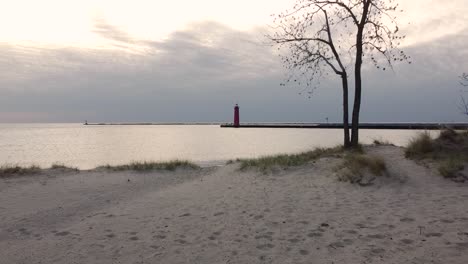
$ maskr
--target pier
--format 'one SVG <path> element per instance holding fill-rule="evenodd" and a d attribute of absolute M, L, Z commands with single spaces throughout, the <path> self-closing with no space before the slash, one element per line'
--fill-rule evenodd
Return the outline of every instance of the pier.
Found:
<path fill-rule="evenodd" d="M 448 128 L 458 130 L 463 130 L 468 129 L 468 123 L 360 123 L 359 126 L 360 129 L 382 129 L 405 130 L 438 130 Z M 314 129 L 339 129 L 343 128 L 343 123 L 242 123 L 237 126 L 232 123 L 228 123 L 226 124 L 221 124 L 221 127 L 226 128 L 291 128 Z M 351 123 L 350 126 L 351 129 Z"/>

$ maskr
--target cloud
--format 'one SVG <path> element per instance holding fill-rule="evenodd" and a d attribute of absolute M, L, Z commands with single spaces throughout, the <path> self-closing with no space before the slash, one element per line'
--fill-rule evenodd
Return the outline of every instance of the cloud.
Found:
<path fill-rule="evenodd" d="M 317 89 L 310 100 L 297 94 L 304 87 L 278 86 L 286 73 L 273 49 L 262 44 L 263 30 L 239 31 L 215 22 L 205 22 L 195 23 L 183 30 L 175 31 L 162 41 L 135 40 L 120 30 L 101 21 L 97 24 L 101 35 L 126 47 L 119 49 L 39 48 L 1 44 L 0 71 L 0 121 L 42 122 L 55 121 L 73 122 L 96 121 L 231 121 L 233 103 L 240 103 L 243 121 L 324 121 L 325 117 L 338 122 L 341 118 L 341 95 L 340 82 L 332 76 Z M 368 67 L 364 74 L 363 108 L 362 121 L 446 121 L 463 120 L 456 107 L 459 89 L 457 77 L 462 71 L 468 71 L 468 64 L 465 60 L 468 50 L 465 44 L 468 39 L 467 35 L 459 34 L 405 48 L 414 61 L 412 65 L 398 64 L 393 72 L 382 72 Z"/>
<path fill-rule="evenodd" d="M 96 18 L 94 21 L 94 27 L 93 32 L 107 39 L 108 39 L 120 42 L 128 43 L 132 43 L 134 42 L 133 38 L 129 36 L 129 34 L 115 26 L 107 23 L 105 19 L 101 18 Z"/>

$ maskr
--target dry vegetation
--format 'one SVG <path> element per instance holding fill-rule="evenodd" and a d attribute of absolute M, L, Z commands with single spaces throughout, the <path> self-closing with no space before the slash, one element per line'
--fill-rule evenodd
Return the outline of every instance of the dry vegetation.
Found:
<path fill-rule="evenodd" d="M 443 177 L 462 182 L 468 180 L 468 176 L 461 172 L 464 168 L 465 163 L 468 162 L 468 132 L 458 132 L 448 129 L 441 131 L 440 136 L 434 139 L 427 133 L 422 133 L 410 141 L 405 151 L 405 156 L 408 158 L 421 161 L 422 160 L 428 160 L 435 161 L 438 165 L 438 171 Z"/>
<path fill-rule="evenodd" d="M 22 175 L 29 175 L 36 174 L 40 173 L 41 169 L 40 167 L 33 165 L 27 167 L 23 167 L 16 165 L 4 165 L 0 167 L 0 178 L 4 178 L 13 176 Z"/>
<path fill-rule="evenodd" d="M 64 170 L 75 171 L 79 171 L 79 169 L 75 167 L 66 166 L 66 165 L 59 163 L 54 163 L 50 168 L 50 169 L 55 170 Z"/>
<path fill-rule="evenodd" d="M 382 145 L 387 146 L 394 146 L 394 144 L 387 140 L 381 139 L 374 139 L 373 142 L 374 145 L 378 146 Z"/>
<path fill-rule="evenodd" d="M 273 170 L 278 168 L 282 169 L 290 167 L 303 165 L 320 158 L 328 156 L 332 156 L 343 153 L 344 149 L 340 146 L 332 148 L 318 148 L 314 150 L 297 154 L 283 154 L 272 156 L 267 156 L 258 158 L 250 159 L 238 159 L 235 161 L 240 162 L 240 169 L 243 170 L 255 168 L 265 173 Z"/>
<path fill-rule="evenodd" d="M 146 171 L 159 170 L 164 170 L 173 171 L 179 168 L 196 169 L 200 167 L 195 164 L 188 161 L 174 160 L 175 161 L 161 162 L 133 162 L 129 164 L 112 166 L 110 165 L 101 166 L 95 169 L 103 169 L 115 171 L 123 171 L 130 170 L 142 172 Z M 34 165 L 26 167 L 24 167 L 17 165 L 4 165 L 0 167 L 0 178 L 4 178 L 25 175 L 30 175 L 39 174 L 43 171 L 46 170 Z M 79 168 L 67 166 L 59 163 L 54 163 L 48 170 L 79 172 Z"/>
<path fill-rule="evenodd" d="M 331 148 L 319 148 L 312 151 L 296 154 L 286 154 L 262 157 L 254 159 L 238 159 L 237 162 L 240 162 L 240 170 L 253 169 L 257 169 L 264 173 L 272 172 L 275 169 L 284 169 L 290 167 L 300 166 L 324 157 L 336 157 L 342 159 L 342 163 L 336 168 L 339 180 L 362 185 L 370 185 L 375 178 L 375 176 L 379 176 L 384 174 L 386 170 L 385 162 L 382 158 L 373 156 L 365 153 L 361 146 L 357 149 L 351 150 L 345 150 L 342 146 Z M 233 163 L 233 161 L 228 161 L 228 164 Z"/>
<path fill-rule="evenodd" d="M 386 168 L 385 161 L 380 157 L 362 153 L 349 153 L 345 155 L 342 163 L 337 169 L 338 175 L 338 179 L 341 181 L 362 185 L 362 186 L 371 185 L 377 176 L 381 176 L 385 174 Z"/>
<path fill-rule="evenodd" d="M 166 170 L 173 171 L 179 168 L 197 169 L 199 166 L 195 164 L 188 161 L 180 160 L 173 160 L 175 161 L 161 162 L 133 162 L 129 164 L 110 166 L 112 165 L 107 165 L 98 167 L 97 169 L 104 169 L 116 171 L 123 171 L 130 170 L 144 172 L 144 171 L 161 170 Z"/>

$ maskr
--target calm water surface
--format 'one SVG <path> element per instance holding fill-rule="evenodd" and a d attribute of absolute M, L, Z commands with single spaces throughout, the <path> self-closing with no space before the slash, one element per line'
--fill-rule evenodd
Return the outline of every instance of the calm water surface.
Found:
<path fill-rule="evenodd" d="M 109 164 L 113 165 L 127 163 L 133 161 L 162 161 L 174 159 L 187 159 L 202 165 L 220 164 L 229 159 L 253 157 L 282 153 L 295 153 L 312 149 L 316 147 L 325 147 L 334 146 L 342 143 L 342 130 L 302 129 L 244 129 L 222 128 L 218 126 L 193 126 L 189 125 L 155 126 L 84 126 L 80 124 L 0 124 L 0 164 L 38 165 L 42 167 L 48 167 L 54 163 L 59 163 L 84 169 L 89 169 L 100 165 Z M 400 146 L 404 145 L 418 132 L 413 130 L 362 130 L 360 140 L 364 143 L 370 143 L 375 139 L 384 139 Z"/>

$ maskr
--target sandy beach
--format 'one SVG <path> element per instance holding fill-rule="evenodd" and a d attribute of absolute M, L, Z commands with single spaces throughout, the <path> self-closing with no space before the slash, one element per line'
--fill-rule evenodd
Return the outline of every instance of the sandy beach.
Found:
<path fill-rule="evenodd" d="M 401 148 L 389 146 L 370 147 L 367 151 L 384 158 L 388 169 L 388 177 L 379 178 L 374 185 L 366 187 L 338 181 L 334 169 L 339 161 L 335 158 L 324 158 L 304 166 L 264 174 L 255 170 L 239 171 L 238 164 L 195 170 L 178 170 L 174 172 L 138 173 L 134 172 L 84 171 L 78 172 L 54 170 L 45 171 L 40 175 L 0 179 L 0 263 L 186 263 L 422 263 L 468 263 L 468 183 L 456 183 L 441 177 L 435 170 L 406 159 Z"/>

